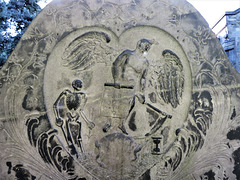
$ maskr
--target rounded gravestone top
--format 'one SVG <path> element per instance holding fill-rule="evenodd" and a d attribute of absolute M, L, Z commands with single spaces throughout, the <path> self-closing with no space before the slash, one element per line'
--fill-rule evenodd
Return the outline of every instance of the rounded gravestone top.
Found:
<path fill-rule="evenodd" d="M 239 76 L 229 62 L 220 43 L 199 13 L 185 0 L 174 1 L 168 0 L 125 0 L 121 1 L 115 0 L 73 1 L 56 0 L 51 3 L 37 16 L 23 36 L 18 45 L 0 72 L 0 99 L 3 105 L 0 107 L 1 159 L 0 173 L 2 177 L 13 179 L 20 176 L 35 179 L 170 179 L 237 178 L 240 174 L 237 170 L 238 139 L 235 135 L 238 125 Z"/>

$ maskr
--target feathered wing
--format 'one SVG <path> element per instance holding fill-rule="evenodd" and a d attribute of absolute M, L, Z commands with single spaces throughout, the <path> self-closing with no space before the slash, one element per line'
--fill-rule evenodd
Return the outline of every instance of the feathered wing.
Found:
<path fill-rule="evenodd" d="M 106 45 L 111 41 L 109 37 L 106 33 L 102 32 L 94 31 L 90 31 L 80 36 L 75 39 L 68 45 L 63 54 L 62 59 L 62 65 L 71 69 L 72 70 L 85 70 L 89 68 L 96 63 L 103 62 L 106 58 L 107 54 L 109 53 L 110 47 Z"/>
<path fill-rule="evenodd" d="M 184 84 L 184 79 L 183 66 L 179 58 L 175 53 L 170 50 L 164 50 L 162 54 L 164 58 L 163 57 L 163 62 L 162 66 L 157 69 L 159 70 L 155 70 L 155 74 L 157 74 L 157 78 L 155 78 L 155 89 L 158 96 L 160 98 L 166 103 L 168 104 L 170 103 L 174 109 L 175 108 L 180 104 L 180 101 L 182 97 L 182 96 Z"/>

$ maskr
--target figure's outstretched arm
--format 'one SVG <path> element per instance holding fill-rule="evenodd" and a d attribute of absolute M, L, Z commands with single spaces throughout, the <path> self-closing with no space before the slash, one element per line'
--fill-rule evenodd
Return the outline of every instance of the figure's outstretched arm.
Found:
<path fill-rule="evenodd" d="M 123 74 L 124 72 L 125 64 L 131 53 L 131 51 L 129 50 L 127 50 L 125 51 L 119 55 L 113 63 L 112 68 L 112 74 L 114 81 L 114 83 L 117 83 Z"/>
<path fill-rule="evenodd" d="M 87 95 L 84 93 L 82 92 L 80 93 L 81 97 L 81 102 L 79 110 L 79 114 L 84 120 L 87 124 L 90 129 L 92 129 L 96 126 L 95 125 L 92 121 L 87 118 L 83 110 L 85 105 L 87 101 Z"/>
<path fill-rule="evenodd" d="M 80 110 L 83 110 L 86 104 L 88 98 L 86 94 L 82 92 L 80 93 L 81 99 Z"/>

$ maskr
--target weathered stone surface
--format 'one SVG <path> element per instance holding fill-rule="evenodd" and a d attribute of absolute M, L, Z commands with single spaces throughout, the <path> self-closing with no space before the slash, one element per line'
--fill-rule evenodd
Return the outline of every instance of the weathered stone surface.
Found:
<path fill-rule="evenodd" d="M 0 173 L 2 179 L 132 179 L 144 180 L 149 179 L 240 179 L 239 162 L 239 103 L 240 93 L 238 84 L 240 79 L 228 60 L 219 42 L 199 13 L 185 0 L 143 0 L 139 1 L 127 0 L 96 0 L 92 1 L 55 0 L 42 11 L 33 22 L 0 72 L 0 100 L 2 104 L 0 108 L 1 137 L 0 142 Z"/>

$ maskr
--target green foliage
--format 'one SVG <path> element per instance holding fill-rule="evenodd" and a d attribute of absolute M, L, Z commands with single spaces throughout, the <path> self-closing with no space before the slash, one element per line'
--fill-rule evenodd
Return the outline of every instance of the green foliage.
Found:
<path fill-rule="evenodd" d="M 28 26 L 34 18 L 40 11 L 41 9 L 39 5 L 37 4 L 39 0 L 10 0 L 7 4 L 4 0 L 0 0 L 0 67 L 2 66 L 17 44 L 25 30 L 26 30 Z"/>

